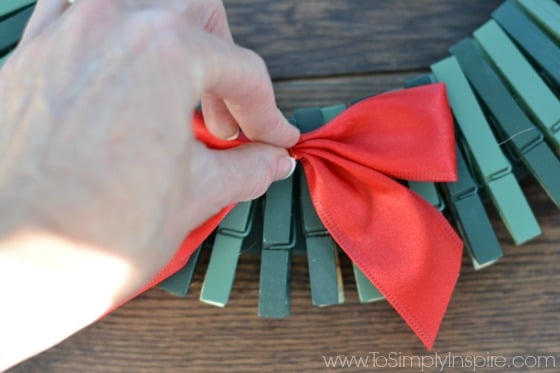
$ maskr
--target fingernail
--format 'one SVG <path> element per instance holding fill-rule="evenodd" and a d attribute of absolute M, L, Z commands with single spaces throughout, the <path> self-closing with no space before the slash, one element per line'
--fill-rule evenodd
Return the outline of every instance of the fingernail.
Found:
<path fill-rule="evenodd" d="M 230 141 L 232 141 L 238 139 L 240 132 L 240 131 L 238 128 L 235 134 L 231 136 L 226 138 L 225 140 Z"/>
<path fill-rule="evenodd" d="M 278 169 L 277 178 L 276 180 L 284 180 L 290 177 L 294 172 L 296 168 L 297 163 L 295 159 L 292 157 L 286 157 L 281 159 L 279 165 Z"/>

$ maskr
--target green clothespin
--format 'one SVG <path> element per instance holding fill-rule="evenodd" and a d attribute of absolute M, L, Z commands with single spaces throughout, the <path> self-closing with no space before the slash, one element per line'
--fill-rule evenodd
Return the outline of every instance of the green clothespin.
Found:
<path fill-rule="evenodd" d="M 336 285 L 339 290 L 338 297 L 339 303 L 343 302 L 342 283 L 339 279 L 340 270 L 338 267 L 338 257 L 329 250 L 324 250 L 324 247 L 330 247 L 330 243 L 325 237 L 321 252 L 314 251 L 314 245 L 308 245 L 308 258 L 312 297 L 314 285 L 324 282 L 323 278 L 324 274 L 320 271 L 319 263 L 314 262 L 315 256 L 319 254 L 323 254 L 322 261 L 329 263 L 330 273 L 328 284 L 330 284 L 329 297 L 333 303 L 335 296 L 335 272 L 336 274 Z M 313 130 L 319 126 L 324 122 L 328 122 L 346 108 L 344 105 L 336 105 L 321 109 L 315 108 L 302 109 L 294 111 L 295 122 L 299 125 L 301 122 L 300 129 L 307 131 Z M 355 280 L 359 298 L 361 303 L 367 303 L 379 300 L 384 299 L 382 295 L 360 270 L 355 264 L 353 264 Z M 305 216 L 303 221 L 310 225 L 305 230 L 310 232 L 319 231 L 324 228 L 313 209 L 306 220 Z M 319 301 L 314 299 L 314 304 L 324 303 L 324 301 Z M 333 262 L 337 264 L 336 272 L 333 269 Z M 305 208 L 306 204 L 302 200 L 302 207 Z M 361 99 L 357 99 L 352 102 L 357 102 Z M 307 191 L 302 191 L 302 195 L 306 192 Z"/>
<path fill-rule="evenodd" d="M 344 291 L 338 256 L 338 248 L 326 229 L 318 217 L 312 204 L 306 179 L 302 169 L 300 167 L 299 178 L 302 224 L 306 243 L 310 284 L 313 305 L 318 306 L 326 306 L 344 303 Z"/>
<path fill-rule="evenodd" d="M 462 134 L 469 150 L 468 154 L 472 159 L 481 180 L 492 201 L 498 210 L 515 243 L 519 245 L 539 235 L 541 231 L 535 217 L 528 204 L 517 181 L 512 173 L 512 168 L 499 146 L 479 105 L 474 94 L 455 57 L 450 57 L 430 66 L 437 80 L 446 83 L 450 103 Z"/>
<path fill-rule="evenodd" d="M 356 284 L 358 292 L 358 296 L 361 303 L 369 303 L 386 299 L 355 264 L 353 264 L 353 271 Z"/>
<path fill-rule="evenodd" d="M 1 18 L 23 8 L 36 2 L 35 0 L 2 0 L 0 3 L 0 18 Z"/>
<path fill-rule="evenodd" d="M 384 299 L 380 292 L 376 288 L 365 276 L 355 264 L 353 264 L 353 270 L 359 298 L 361 303 L 367 303 Z M 345 105 L 335 105 L 321 109 L 325 122 L 329 121 L 346 109 Z M 367 96 L 360 99 L 357 99 L 352 102 L 355 103 L 371 96 Z M 341 293 L 342 291 L 342 282 L 339 282 L 339 287 Z M 340 304 L 345 300 L 339 296 Z M 340 274 L 340 269 L 338 267 L 337 274 Z M 336 257 L 337 261 L 338 263 L 338 257 Z"/>
<path fill-rule="evenodd" d="M 224 219 L 219 226 L 215 237 L 211 255 L 202 287 L 201 293 L 199 298 L 202 302 L 222 307 L 226 305 L 230 295 L 236 271 L 238 260 L 243 248 L 244 241 L 253 229 L 254 216 L 257 204 L 255 201 L 240 202 Z"/>
<path fill-rule="evenodd" d="M 322 117 L 325 124 L 331 121 L 332 120 L 346 109 L 346 105 L 342 104 L 338 104 L 334 105 L 321 108 Z"/>
<path fill-rule="evenodd" d="M 409 188 L 421 196 L 427 201 L 440 211 L 443 211 L 445 208 L 445 204 L 438 191 L 437 190 L 435 183 L 429 182 L 425 182 L 409 181 L 408 184 Z"/>
<path fill-rule="evenodd" d="M 560 42 L 560 6 L 553 0 L 517 0 L 518 5 L 519 4 L 533 17 L 549 32 L 556 42 Z"/>
<path fill-rule="evenodd" d="M 290 313 L 290 266 L 292 250 L 296 244 L 296 231 L 292 214 L 293 188 L 294 176 L 287 179 L 273 183 L 267 192 L 264 199 L 263 232 L 261 259 L 260 284 L 259 292 L 258 315 L 262 317 L 279 318 L 288 317 Z"/>
<path fill-rule="evenodd" d="M 325 249 L 331 247 L 331 237 L 306 237 L 308 257 L 308 262 L 313 304 L 318 305 L 324 305 L 344 302 L 343 285 L 341 278 L 337 254 L 335 250 Z M 346 105 L 333 105 L 322 109 L 314 107 L 295 110 L 292 122 L 304 133 L 314 130 L 324 123 L 329 121 L 346 109 Z M 304 224 L 310 225 L 304 229 L 304 235 L 310 236 L 315 232 L 322 232 L 324 228 L 312 206 L 307 205 L 305 194 L 309 193 L 303 176 L 302 178 L 304 185 L 300 184 L 303 214 L 308 210 L 308 216 L 303 216 Z M 353 264 L 356 284 L 361 303 L 382 299 L 384 298 L 357 267 Z M 353 103 L 357 102 L 367 97 L 354 100 Z"/>
<path fill-rule="evenodd" d="M 325 123 L 323 115 L 321 108 L 317 107 L 308 107 L 306 108 L 298 109 L 294 110 L 292 117 L 292 121 L 295 126 L 300 129 L 301 133 L 307 133 L 312 131 L 320 127 Z"/>
<path fill-rule="evenodd" d="M 550 80 L 560 89 L 560 47 L 553 41 L 549 38 L 547 34 L 543 31 L 512 1 L 507 1 L 491 14 L 493 18 L 509 35 L 538 65 Z"/>
<path fill-rule="evenodd" d="M 192 255 L 189 259 L 186 265 L 180 270 L 176 273 L 159 284 L 160 288 L 165 291 L 179 297 L 186 297 L 188 290 L 190 286 L 196 265 L 197 264 L 201 248 L 199 247 Z"/>
<path fill-rule="evenodd" d="M 457 182 L 440 184 L 454 224 L 462 237 L 473 266 L 477 270 L 496 262 L 503 254 L 500 246 L 481 199 L 478 193 L 478 187 L 474 181 L 459 148 L 457 148 L 457 162 L 458 178 Z M 408 80 L 404 85 L 408 87 L 433 83 L 437 81 L 431 73 Z"/>
<path fill-rule="evenodd" d="M 312 203 L 306 178 L 302 168 L 298 168 L 299 196 L 301 215 L 302 231 L 305 238 L 312 302 L 316 306 L 325 306 L 344 303 L 344 290 L 338 256 L 338 248 L 319 218 Z M 310 108 L 295 110 L 293 117 L 296 124 L 304 133 L 318 128 L 346 109 L 344 105 L 335 105 L 323 109 L 315 108 Z"/>
<path fill-rule="evenodd" d="M 494 64 L 509 84 L 525 107 L 535 120 L 556 150 L 560 150 L 560 101 L 554 94 L 505 33 L 492 19 L 473 33 L 475 37 Z"/>
<path fill-rule="evenodd" d="M 29 19 L 34 9 L 34 5 L 32 5 L 19 11 L 0 21 L 0 51 L 7 49 L 17 44 L 21 37 Z"/>
<path fill-rule="evenodd" d="M 482 51 L 472 39 L 465 39 L 450 49 L 451 53 L 458 59 L 460 65 L 471 84 L 491 114 L 493 119 L 489 122 L 493 124 L 505 145 L 509 146 L 516 158 L 522 161 L 527 168 L 534 176 L 556 205 L 560 207 L 560 161 L 553 151 L 543 139 L 542 133 L 530 120 L 511 95 L 503 81 L 499 77 Z"/>
<path fill-rule="evenodd" d="M 496 262 L 503 254 L 502 250 L 478 192 L 478 188 L 471 176 L 461 151 L 458 147 L 457 149 L 458 181 L 453 183 L 446 183 L 442 185 L 448 204 L 450 212 L 454 222 L 464 241 L 465 247 L 471 259 L 474 269 L 477 270 L 488 266 Z"/>

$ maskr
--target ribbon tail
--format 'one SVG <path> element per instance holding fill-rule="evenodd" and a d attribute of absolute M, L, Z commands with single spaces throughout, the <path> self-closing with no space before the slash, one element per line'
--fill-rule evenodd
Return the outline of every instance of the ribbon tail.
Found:
<path fill-rule="evenodd" d="M 441 245 L 431 246 L 426 254 L 433 257 L 440 256 L 429 265 L 425 264 L 427 273 L 418 277 L 416 286 L 408 288 L 403 286 L 402 291 L 394 291 L 394 287 L 399 287 L 399 283 L 387 283 L 384 278 L 372 270 L 368 260 L 363 260 L 364 256 L 354 254 L 349 255 L 357 266 L 376 287 L 413 331 L 428 350 L 432 350 L 459 276 L 461 263 L 463 245 L 460 239 L 455 237 L 455 233 L 447 223 L 444 229 L 439 230 Z M 441 256 L 443 251 L 448 252 Z"/>
<path fill-rule="evenodd" d="M 337 165 L 324 160 L 310 157 L 302 159 L 313 203 L 318 215 L 332 237 L 384 296 L 412 329 L 428 349 L 432 348 L 459 274 L 462 254 L 462 242 L 442 214 L 427 202 L 404 186 L 375 170 L 358 168 L 351 172 L 348 165 Z"/>

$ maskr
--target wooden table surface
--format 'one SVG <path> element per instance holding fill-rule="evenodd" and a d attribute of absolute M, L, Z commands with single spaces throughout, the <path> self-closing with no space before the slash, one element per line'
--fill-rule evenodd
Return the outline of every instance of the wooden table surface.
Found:
<path fill-rule="evenodd" d="M 497 264 L 475 273 L 465 257 L 461 275 L 433 351 L 427 351 L 411 331 L 386 302 L 363 305 L 358 302 L 349 262 L 343 262 L 347 304 L 328 308 L 311 307 L 308 273 L 305 258 L 294 258 L 292 280 L 292 318 L 281 320 L 257 319 L 259 258 L 242 256 L 230 302 L 224 310 L 198 302 L 207 255 L 203 257 L 194 278 L 190 294 L 184 299 L 176 298 L 158 289 L 151 290 L 52 349 L 14 368 L 11 372 L 274 372 L 326 371 L 323 356 L 349 355 L 372 356 L 372 351 L 384 356 L 414 356 L 452 353 L 461 356 L 555 356 L 557 368 L 543 371 L 560 371 L 560 213 L 533 180 L 525 180 L 522 185 L 543 229 L 543 235 L 523 247 L 515 247 L 493 209 L 488 210 L 506 255 Z M 406 78 L 427 71 L 427 67 L 447 55 L 447 49 L 487 20 L 500 1 L 414 0 L 299 0 L 230 0 L 226 3 L 234 36 L 239 44 L 256 50 L 265 58 L 274 79 L 279 105 L 288 115 L 295 108 L 347 102 L 351 99 L 400 87 Z M 339 369 L 353 371 L 420 371 L 404 367 L 391 369 L 372 366 L 372 358 L 367 368 Z M 501 372 L 509 369 L 495 368 L 476 371 Z M 446 371 L 464 371 L 457 367 Z M 532 371 L 528 368 L 514 371 Z"/>

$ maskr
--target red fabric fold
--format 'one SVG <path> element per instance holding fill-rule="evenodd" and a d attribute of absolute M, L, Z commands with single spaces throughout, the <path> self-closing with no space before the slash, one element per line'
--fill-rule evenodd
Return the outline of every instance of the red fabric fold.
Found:
<path fill-rule="evenodd" d="M 455 181 L 457 177 L 453 120 L 443 84 L 434 84 L 410 89 L 391 92 L 364 100 L 352 106 L 323 127 L 303 135 L 298 143 L 288 151 L 302 163 L 309 185 L 312 201 L 322 222 L 339 245 L 392 305 L 430 350 L 433 344 L 459 274 L 463 243 L 439 211 L 393 178 L 420 181 Z M 230 206 L 191 233 L 168 265 L 146 288 L 155 285 L 181 268 L 200 244 L 216 227 L 229 210 Z M 201 115 L 197 112 L 193 121 L 195 136 L 212 149 L 226 149 L 241 145 L 247 141 L 226 141 L 215 138 L 206 129 Z"/>

